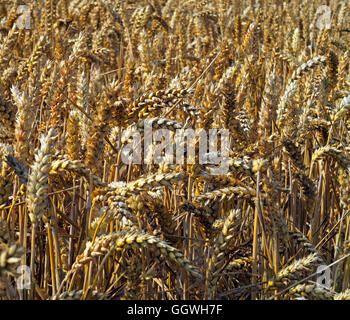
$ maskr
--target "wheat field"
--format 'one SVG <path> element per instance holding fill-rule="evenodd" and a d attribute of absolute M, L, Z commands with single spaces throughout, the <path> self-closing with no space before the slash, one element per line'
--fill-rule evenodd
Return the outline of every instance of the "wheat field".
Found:
<path fill-rule="evenodd" d="M 0 300 L 137 300 L 152 299 L 183 300 L 286 300 L 304 299 L 350 300 L 350 17 L 350 3 L 346 1 L 208 0 L 142 0 L 136 1 L 98 0 L 0 1 Z M 229 133 L 229 170 L 225 175 L 208 175 L 208 165 L 197 163 L 126 163 L 122 161 L 123 150 L 129 142 L 122 133 L 133 128 L 144 138 L 143 124 L 150 118 L 154 128 L 173 132 L 180 128 L 205 129 L 227 129 Z M 318 267 L 328 265 L 329 278 L 320 284 Z"/>

